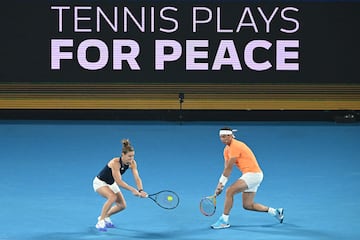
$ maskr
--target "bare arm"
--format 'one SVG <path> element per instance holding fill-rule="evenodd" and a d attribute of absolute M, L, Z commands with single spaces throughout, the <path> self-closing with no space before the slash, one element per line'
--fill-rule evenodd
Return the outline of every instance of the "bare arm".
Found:
<path fill-rule="evenodd" d="M 123 182 L 122 177 L 120 173 L 120 164 L 117 160 L 116 162 L 114 159 L 109 163 L 110 169 L 111 167 L 113 177 L 115 181 L 119 186 L 132 192 L 135 196 L 139 196 L 140 195 L 138 191 L 133 187 L 129 185 L 124 181 Z"/>
<path fill-rule="evenodd" d="M 147 193 L 143 191 L 143 186 L 142 181 L 139 174 L 137 167 L 137 164 L 135 160 L 134 159 L 131 165 L 131 168 L 134 178 L 136 184 L 138 189 L 140 192 L 140 196 L 142 197 L 146 197 L 147 195 Z"/>
<path fill-rule="evenodd" d="M 236 157 L 232 157 L 234 158 L 231 158 L 227 161 L 225 161 L 224 169 L 221 175 L 227 179 L 230 175 L 232 171 L 234 164 L 236 160 Z M 217 186 L 215 191 L 215 195 L 220 195 L 224 187 L 224 185 L 219 181 L 218 185 Z"/>
<path fill-rule="evenodd" d="M 228 161 L 226 161 L 224 169 L 222 174 L 226 177 L 229 177 L 233 168 L 234 165 L 237 158 L 235 157 L 230 158 Z"/>

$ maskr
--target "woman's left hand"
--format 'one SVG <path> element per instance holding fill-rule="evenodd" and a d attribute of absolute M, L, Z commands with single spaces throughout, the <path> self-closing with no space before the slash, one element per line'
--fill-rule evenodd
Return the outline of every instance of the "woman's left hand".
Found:
<path fill-rule="evenodd" d="M 141 191 L 140 193 L 140 197 L 145 198 L 149 195 L 144 191 Z"/>

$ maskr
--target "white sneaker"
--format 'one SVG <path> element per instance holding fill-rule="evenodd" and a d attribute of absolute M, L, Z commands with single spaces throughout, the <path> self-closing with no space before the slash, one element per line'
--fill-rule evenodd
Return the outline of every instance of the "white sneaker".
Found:
<path fill-rule="evenodd" d="M 276 210 L 276 214 L 275 217 L 280 221 L 278 222 L 283 223 L 284 215 L 284 209 L 282 208 L 277 208 Z"/>
<path fill-rule="evenodd" d="M 230 226 L 230 224 L 226 221 L 224 220 L 222 216 L 217 220 L 217 222 L 211 225 L 211 228 L 216 229 L 220 229 L 229 228 Z"/>
<path fill-rule="evenodd" d="M 106 228 L 115 228 L 115 226 L 112 222 L 110 218 L 111 217 L 107 217 L 104 219 Z M 98 218 L 98 221 L 100 221 L 100 215 Z"/>
<path fill-rule="evenodd" d="M 110 218 L 111 217 L 107 217 L 103 220 L 105 221 L 106 228 L 115 228 L 115 226 L 112 222 Z"/>
<path fill-rule="evenodd" d="M 103 232 L 107 231 L 106 226 L 106 224 L 104 220 L 102 220 L 98 221 L 98 223 L 96 224 L 96 228 L 100 231 L 105 231 Z"/>

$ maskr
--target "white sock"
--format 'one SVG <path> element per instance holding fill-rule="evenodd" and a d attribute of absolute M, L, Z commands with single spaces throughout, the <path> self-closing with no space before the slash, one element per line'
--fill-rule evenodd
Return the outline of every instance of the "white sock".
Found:
<path fill-rule="evenodd" d="M 275 216 L 276 214 L 276 209 L 269 207 L 268 212 L 271 216 Z"/>
<path fill-rule="evenodd" d="M 223 217 L 224 221 L 228 222 L 229 218 L 229 215 L 222 214 L 222 219 Z"/>

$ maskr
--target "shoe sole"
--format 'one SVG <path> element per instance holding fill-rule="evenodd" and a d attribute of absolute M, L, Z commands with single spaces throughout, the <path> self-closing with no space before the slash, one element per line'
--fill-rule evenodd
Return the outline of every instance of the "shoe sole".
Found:
<path fill-rule="evenodd" d="M 212 229 L 222 229 L 229 228 L 230 227 L 229 223 L 228 225 L 220 226 L 222 227 L 217 227 L 211 226 Z"/>

